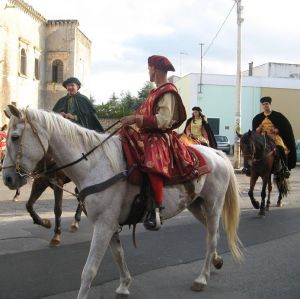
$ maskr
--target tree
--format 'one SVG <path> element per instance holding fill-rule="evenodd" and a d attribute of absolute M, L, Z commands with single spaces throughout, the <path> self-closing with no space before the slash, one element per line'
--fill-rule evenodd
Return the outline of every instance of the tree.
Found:
<path fill-rule="evenodd" d="M 120 118 L 127 115 L 133 114 L 136 110 L 147 97 L 151 89 L 153 89 L 153 84 L 150 82 L 146 82 L 142 88 L 137 92 L 139 96 L 135 97 L 129 91 L 121 93 L 119 97 L 114 93 L 112 95 L 109 100 L 106 104 L 96 105 L 95 107 L 98 118 Z"/>

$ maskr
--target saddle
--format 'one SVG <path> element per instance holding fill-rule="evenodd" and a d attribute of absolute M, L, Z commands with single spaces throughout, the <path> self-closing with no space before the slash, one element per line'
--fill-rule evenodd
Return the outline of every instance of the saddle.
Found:
<path fill-rule="evenodd" d="M 191 172 L 184 176 L 180 176 L 178 172 L 174 170 L 174 174 L 169 178 L 164 177 L 164 185 L 172 185 L 181 184 L 190 181 L 210 172 L 207 164 L 203 156 L 195 149 L 193 147 L 187 146 L 187 150 L 191 156 L 193 161 L 193 166 Z M 141 186 L 144 180 L 145 173 L 141 171 L 136 163 L 133 159 L 131 155 L 126 151 L 124 151 L 125 159 L 126 157 L 127 165 L 128 169 L 132 169 L 128 178 L 128 182 L 132 184 Z"/>

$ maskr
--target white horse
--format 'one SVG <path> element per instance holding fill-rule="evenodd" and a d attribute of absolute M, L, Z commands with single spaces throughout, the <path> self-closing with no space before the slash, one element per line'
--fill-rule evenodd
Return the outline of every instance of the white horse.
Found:
<path fill-rule="evenodd" d="M 200 274 L 193 282 L 192 289 L 196 291 L 202 290 L 207 284 L 210 273 L 211 263 L 219 269 L 222 265 L 222 259 L 216 252 L 219 224 L 221 216 L 227 234 L 228 244 L 232 254 L 237 260 L 241 259 L 240 243 L 237 233 L 240 212 L 238 187 L 235 175 L 229 159 L 223 153 L 204 146 L 195 146 L 206 160 L 210 169 L 210 173 L 192 181 L 194 192 L 188 192 L 183 185 L 166 186 L 163 191 L 165 208 L 162 215 L 164 220 L 175 216 L 186 208 L 200 221 L 207 227 L 207 245 L 205 261 Z M 13 106 L 9 106 L 13 115 L 10 120 L 7 146 L 9 153 L 5 159 L 3 167 L 3 181 L 11 189 L 15 189 L 26 183 L 23 175 L 31 173 L 48 150 L 58 165 L 65 165 L 79 158 L 85 153 L 103 141 L 107 136 L 85 129 L 74 124 L 57 114 L 31 109 L 21 111 Z M 116 182 L 99 193 L 88 195 L 85 200 L 88 216 L 94 226 L 89 254 L 82 273 L 80 290 L 77 298 L 88 298 L 88 292 L 109 244 L 120 273 L 120 284 L 114 293 L 117 298 L 126 298 L 129 294 L 129 286 L 132 279 L 127 268 L 123 251 L 118 234 L 119 224 L 125 221 L 129 213 L 134 197 L 139 191 L 139 187 L 130 184 L 124 179 Z M 64 169 L 65 173 L 76 185 L 80 191 L 89 186 L 105 181 L 126 169 L 126 162 L 123 155 L 120 141 L 118 137 L 111 137 L 85 159 L 71 166 Z"/>

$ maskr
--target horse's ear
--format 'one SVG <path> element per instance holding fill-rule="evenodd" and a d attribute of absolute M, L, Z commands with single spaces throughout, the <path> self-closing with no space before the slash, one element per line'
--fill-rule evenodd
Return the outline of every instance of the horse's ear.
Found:
<path fill-rule="evenodd" d="M 11 114 L 10 110 L 7 106 L 3 111 L 6 117 L 10 119 L 11 115 Z"/>
<path fill-rule="evenodd" d="M 240 134 L 237 130 L 236 133 L 239 138 L 243 137 L 242 136 L 242 134 Z"/>
<path fill-rule="evenodd" d="M 13 115 L 18 118 L 20 119 L 22 116 L 22 114 L 20 110 L 18 110 L 18 108 L 13 105 L 8 105 L 9 110 L 11 113 L 11 115 Z"/>
<path fill-rule="evenodd" d="M 247 133 L 249 136 L 251 135 L 252 131 L 249 129 Z"/>

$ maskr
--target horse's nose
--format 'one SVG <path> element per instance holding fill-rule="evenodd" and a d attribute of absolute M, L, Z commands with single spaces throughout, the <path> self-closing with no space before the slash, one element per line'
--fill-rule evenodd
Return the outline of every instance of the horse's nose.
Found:
<path fill-rule="evenodd" d="M 13 181 L 12 177 L 11 176 L 7 176 L 6 178 L 5 176 L 5 185 L 11 185 Z"/>

